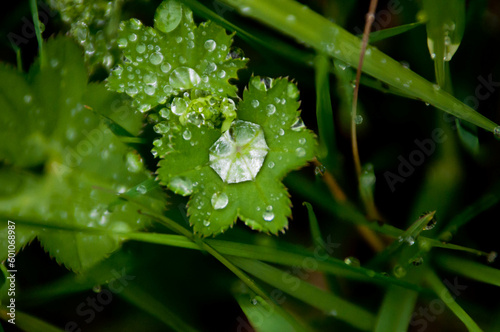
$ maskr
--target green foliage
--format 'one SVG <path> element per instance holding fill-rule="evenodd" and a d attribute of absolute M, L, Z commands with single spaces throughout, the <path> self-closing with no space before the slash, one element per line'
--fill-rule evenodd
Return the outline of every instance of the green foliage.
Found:
<path fill-rule="evenodd" d="M 313 134 L 304 127 L 297 110 L 299 106 L 297 86 L 285 79 L 270 80 L 254 77 L 238 105 L 237 120 L 233 122 L 229 130 L 222 132 L 219 127 L 211 122 L 204 123 L 187 121 L 184 125 L 180 121 L 186 113 L 179 113 L 179 104 L 174 101 L 172 112 L 165 108 L 160 112 L 167 120 L 156 125 L 163 137 L 155 142 L 155 151 L 162 158 L 158 172 L 160 180 L 174 192 L 184 195 L 192 195 L 189 205 L 190 222 L 194 225 L 194 230 L 206 236 L 223 232 L 235 222 L 238 217 L 253 229 L 273 233 L 284 230 L 287 226 L 287 218 L 291 213 L 288 193 L 280 181 L 289 171 L 300 167 L 313 157 L 315 141 Z M 260 153 L 265 153 L 263 161 L 258 161 Z M 188 119 L 195 116 L 186 115 Z"/>
<path fill-rule="evenodd" d="M 245 65 L 246 59 L 233 59 L 230 51 L 232 36 L 226 34 L 225 30 L 216 24 L 209 22 L 196 26 L 193 21 L 191 10 L 175 1 L 166 1 L 157 9 L 155 17 L 155 28 L 146 27 L 136 18 L 120 24 L 118 44 L 124 54 L 123 62 L 114 70 L 108 80 L 108 87 L 114 91 L 123 92 L 134 98 L 134 105 L 142 112 L 164 103 L 172 97 L 178 95 L 183 91 L 195 88 L 202 90 L 211 95 L 223 97 L 227 96 L 236 97 L 236 87 L 230 84 L 228 80 L 237 78 L 236 72 Z"/>
<path fill-rule="evenodd" d="M 127 104 L 127 100 L 107 91 L 102 84 L 87 84 L 87 73 L 79 48 L 66 38 L 59 37 L 46 43 L 46 55 L 50 60 L 45 68 L 36 63 L 27 75 L 20 74 L 15 69 L 2 65 L 0 87 L 1 122 L 2 131 L 0 157 L 5 166 L 0 169 L 2 184 L 0 199 L 0 214 L 18 223 L 17 248 L 22 247 L 36 236 L 49 254 L 59 262 L 76 271 L 88 268 L 120 247 L 120 236 L 105 233 L 145 228 L 148 223 L 148 219 L 140 215 L 132 205 L 125 203 L 109 208 L 109 204 L 116 200 L 116 193 L 123 192 L 151 177 L 144 168 L 139 156 L 114 135 L 100 118 L 105 115 L 117 121 L 131 132 L 137 134 L 141 127 L 141 116 L 133 114 Z M 1 245 L 6 247 L 6 228 L 2 224 Z M 81 233 L 79 229 L 95 229 L 95 234 Z M 161 209 L 163 204 L 160 200 L 155 206 Z M 16 85 L 16 89 L 11 89 L 12 84 Z M 7 253 L 2 251 L 3 259 Z"/>

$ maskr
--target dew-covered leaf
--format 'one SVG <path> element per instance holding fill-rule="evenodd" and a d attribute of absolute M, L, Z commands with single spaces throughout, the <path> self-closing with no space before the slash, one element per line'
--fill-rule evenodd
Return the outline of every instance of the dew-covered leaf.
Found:
<path fill-rule="evenodd" d="M 191 195 L 188 208 L 188 212 L 195 231 L 205 236 L 217 234 L 223 232 L 239 218 L 253 229 L 275 234 L 286 229 L 291 212 L 289 195 L 281 180 L 289 172 L 300 167 L 313 158 L 316 141 L 313 133 L 306 129 L 300 117 L 298 97 L 299 93 L 296 85 L 285 79 L 271 80 L 254 77 L 238 105 L 237 116 L 227 130 L 223 130 L 223 120 L 219 121 L 219 127 L 210 122 L 198 125 L 188 121 L 182 124 L 180 120 L 184 114 L 175 109 L 175 113 L 165 108 L 159 112 L 167 120 L 159 123 L 156 128 L 163 135 L 155 144 L 154 153 L 161 158 L 158 173 L 160 180 L 173 191 L 182 195 Z"/>
<path fill-rule="evenodd" d="M 158 105 L 163 104 L 172 97 L 180 93 L 194 88 L 208 92 L 211 95 L 236 97 L 236 86 L 229 84 L 229 80 L 237 78 L 237 70 L 241 69 L 246 63 L 245 59 L 233 59 L 230 55 L 232 36 L 227 34 L 223 28 L 212 22 L 203 23 L 198 26 L 194 25 L 191 9 L 173 0 L 166 0 L 158 7 L 155 17 L 155 28 L 144 26 L 139 20 L 135 19 L 120 23 L 118 45 L 123 51 L 124 57 L 122 63 L 117 66 L 108 79 L 108 87 L 112 90 L 125 93 L 134 98 L 134 106 L 144 112 Z"/>
<path fill-rule="evenodd" d="M 122 142 L 120 137 L 114 135 L 103 120 L 103 116 L 112 119 L 135 134 L 140 130 L 142 117 L 127 106 L 128 99 L 107 91 L 102 83 L 87 85 L 87 75 L 80 49 L 67 38 L 60 37 L 46 42 L 45 51 L 48 61 L 46 67 L 40 67 L 38 62 L 33 66 L 28 78 L 5 66 L 0 67 L 0 93 L 2 140 L 0 151 L 0 177 L 4 188 L 0 192 L 0 216 L 15 221 L 23 235 L 23 245 L 36 235 L 48 253 L 60 263 L 75 271 L 80 271 L 93 265 L 119 248 L 121 241 L 113 232 L 142 229 L 149 221 L 137 212 L 137 208 L 125 202 L 111 205 L 117 198 L 116 194 L 123 192 L 152 177 L 145 170 L 139 155 Z M 162 209 L 165 202 L 161 199 L 155 200 L 152 196 L 151 201 L 155 209 Z M 18 89 L 10 89 L 14 81 Z"/>

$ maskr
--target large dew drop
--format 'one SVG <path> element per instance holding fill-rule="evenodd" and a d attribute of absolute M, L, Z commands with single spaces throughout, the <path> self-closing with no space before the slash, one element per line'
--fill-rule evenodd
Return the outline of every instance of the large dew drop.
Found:
<path fill-rule="evenodd" d="M 193 190 L 193 185 L 192 181 L 184 177 L 176 177 L 171 180 L 169 184 L 169 188 L 173 191 L 178 194 L 184 195 L 184 196 L 192 194 Z"/>
<path fill-rule="evenodd" d="M 186 67 L 179 67 L 172 71 L 171 76 L 170 74 L 169 81 L 170 85 L 174 88 L 181 89 L 181 90 L 190 89 L 195 87 L 199 84 L 201 79 L 198 73 L 194 69 Z"/>
<path fill-rule="evenodd" d="M 223 193 L 214 193 L 211 199 L 211 203 L 214 209 L 218 210 L 223 209 L 227 206 L 228 202 L 228 198 L 227 194 Z"/>
<path fill-rule="evenodd" d="M 224 132 L 222 136 L 213 144 L 209 151 L 210 167 L 227 183 L 237 183 L 247 181 L 254 180 L 263 165 L 264 159 L 268 152 L 268 147 L 266 143 L 263 131 L 259 125 L 247 121 L 236 120 L 231 125 L 230 129 Z"/>

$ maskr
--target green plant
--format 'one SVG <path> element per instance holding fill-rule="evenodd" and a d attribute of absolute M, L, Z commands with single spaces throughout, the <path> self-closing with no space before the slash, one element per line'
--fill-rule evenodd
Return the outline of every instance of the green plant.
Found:
<path fill-rule="evenodd" d="M 466 6 L 464 0 L 449 0 L 446 4 L 423 0 L 418 22 L 414 22 L 416 4 L 405 3 L 406 11 L 392 8 L 391 15 L 409 23 L 372 33 L 366 39 L 383 47 L 388 38 L 410 38 L 412 51 L 421 52 L 420 36 L 427 38 L 429 58 L 421 62 L 422 76 L 370 44 L 366 49 L 359 83 L 354 69 L 364 51 L 360 39 L 343 28 L 354 7 L 336 0 L 324 5 L 323 12 L 337 12 L 337 24 L 293 0 L 228 0 L 212 4 L 190 1 L 165 0 L 155 9 L 135 1 L 108 2 L 97 0 L 86 3 L 50 0 L 49 5 L 60 13 L 56 23 L 45 22 L 45 29 L 69 32 L 69 36 L 56 35 L 42 41 L 43 24 L 34 19 L 39 55 L 25 74 L 20 49 L 15 44 L 17 67 L 0 63 L 0 243 L 3 258 L 0 316 L 9 325 L 12 297 L 16 304 L 16 324 L 27 331 L 107 329 L 105 316 L 113 322 L 113 330 L 237 330 L 276 331 L 349 330 L 380 331 L 423 330 L 432 323 L 439 329 L 495 330 L 500 324 L 480 314 L 490 303 L 467 292 L 480 284 L 499 285 L 495 242 L 482 232 L 471 232 L 470 225 L 498 215 L 500 197 L 497 154 L 500 126 L 468 103 L 467 91 L 450 62 L 460 58 L 458 49 L 468 51 L 467 24 L 486 12 L 485 0 Z M 351 121 L 355 173 L 344 145 Z M 117 319 L 106 306 L 115 306 L 115 296 L 130 315 Z M 303 43 L 305 48 L 263 27 L 248 23 L 256 20 Z M 49 318 L 40 308 L 48 304 L 60 308 L 61 319 Z M 480 87 L 492 95 L 498 84 L 490 73 L 487 84 L 474 89 L 477 100 Z M 50 271 L 50 277 L 28 278 L 27 271 Z M 467 179 L 479 179 L 483 186 L 472 194 Z M 15 266 L 19 285 L 12 296 L 12 272 Z M 416 131 L 404 117 L 432 133 Z M 232 42 L 252 54 L 250 62 Z M 32 241 L 38 241 L 47 255 L 40 255 Z M 33 18 L 38 16 L 35 0 L 30 2 Z M 193 13 L 209 21 L 195 24 Z M 361 84 L 360 101 L 352 99 Z M 390 139 L 382 138 L 381 131 L 393 133 Z M 399 150 L 399 157 L 382 146 Z M 15 230 L 15 247 L 8 248 Z M 235 226 L 238 219 L 251 228 Z M 476 256 L 486 258 L 489 265 L 479 262 Z M 433 114 L 423 103 L 437 108 Z M 252 20 L 241 21 L 238 12 Z M 274 65 L 261 65 L 264 58 Z"/>

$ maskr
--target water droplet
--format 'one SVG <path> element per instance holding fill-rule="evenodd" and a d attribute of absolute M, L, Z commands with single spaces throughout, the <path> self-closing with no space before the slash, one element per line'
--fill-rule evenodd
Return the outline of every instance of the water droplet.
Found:
<path fill-rule="evenodd" d="M 102 291 L 102 286 L 100 285 L 96 285 L 94 286 L 93 286 L 92 290 L 94 291 L 92 292 L 99 293 Z"/>
<path fill-rule="evenodd" d="M 203 224 L 205 227 L 209 227 L 211 223 L 209 220 L 205 220 L 204 219 Z"/>
<path fill-rule="evenodd" d="M 136 86 L 134 85 L 132 85 L 127 87 L 126 92 L 129 96 L 133 97 L 134 96 L 138 93 L 138 90 Z"/>
<path fill-rule="evenodd" d="M 155 91 L 156 90 L 154 86 L 146 86 L 145 88 L 144 86 L 144 91 L 146 94 L 151 96 L 154 95 Z M 149 110 L 149 107 L 148 108 Z"/>
<path fill-rule="evenodd" d="M 23 98 L 24 102 L 27 104 L 31 103 L 32 99 L 32 96 L 30 95 L 25 95 Z"/>
<path fill-rule="evenodd" d="M 407 272 L 405 268 L 400 265 L 395 265 L 393 269 L 393 273 L 396 278 L 401 278 L 405 276 Z"/>
<path fill-rule="evenodd" d="M 253 305 L 257 305 L 258 304 L 258 300 L 256 298 L 252 298 L 251 300 L 251 304 Z"/>
<path fill-rule="evenodd" d="M 436 226 L 437 222 L 437 218 L 435 217 L 434 217 L 427 223 L 428 224 L 424 226 L 423 230 L 430 230 L 434 228 Z"/>
<path fill-rule="evenodd" d="M 228 205 L 228 198 L 227 194 L 223 193 L 215 193 L 213 194 L 211 199 L 211 203 L 214 209 L 218 210 L 223 209 Z"/>
<path fill-rule="evenodd" d="M 494 128 L 494 134 L 497 139 L 500 139 L 500 126 L 496 126 L 498 127 Z"/>
<path fill-rule="evenodd" d="M 268 167 L 272 169 L 273 167 L 274 169 L 275 163 L 271 161 L 271 162 L 268 163 Z"/>
<path fill-rule="evenodd" d="M 296 21 L 296 17 L 295 16 L 290 14 L 290 16 L 289 14 L 286 18 L 287 21 L 292 23 Z"/>
<path fill-rule="evenodd" d="M 160 68 L 163 73 L 168 73 L 170 71 L 171 67 L 171 65 L 167 62 L 161 64 Z"/>
<path fill-rule="evenodd" d="M 410 236 L 409 235 L 406 239 L 405 237 L 405 241 L 411 246 L 414 245 L 415 241 L 414 237 Z"/>
<path fill-rule="evenodd" d="M 332 309 L 329 313 L 329 315 L 334 316 L 334 317 L 337 316 L 337 311 L 334 309 Z"/>
<path fill-rule="evenodd" d="M 487 258 L 487 262 L 489 263 L 493 263 L 496 259 L 497 257 L 497 253 L 498 252 L 492 251 L 488 254 Z"/>
<path fill-rule="evenodd" d="M 285 132 L 283 128 L 280 128 L 279 131 L 279 135 L 282 136 L 286 133 Z"/>
<path fill-rule="evenodd" d="M 129 39 L 132 43 L 133 42 L 137 40 L 137 35 L 134 33 L 133 33 L 129 35 Z"/>
<path fill-rule="evenodd" d="M 192 194 L 193 190 L 193 184 L 191 180 L 185 177 L 176 177 L 172 179 L 171 180 L 168 186 L 173 191 L 178 194 L 184 195 L 184 196 Z"/>
<path fill-rule="evenodd" d="M 119 47 L 122 48 L 123 48 L 127 47 L 128 43 L 128 41 L 124 38 L 119 38 L 117 42 Z"/>
<path fill-rule="evenodd" d="M 304 138 L 300 138 L 299 140 L 299 144 L 304 145 L 306 143 L 306 139 Z"/>
<path fill-rule="evenodd" d="M 356 115 L 355 119 L 354 120 L 355 124 L 360 125 L 358 124 L 362 124 L 363 120 L 363 119 L 362 115 L 358 115 L 360 114 Z"/>
<path fill-rule="evenodd" d="M 192 136 L 191 132 L 187 129 L 183 132 L 183 136 L 184 140 L 190 140 Z"/>
<path fill-rule="evenodd" d="M 433 84 L 433 88 L 435 91 L 439 91 L 441 89 L 439 85 L 437 84 Z"/>
<path fill-rule="evenodd" d="M 177 36 L 176 38 L 176 42 L 179 43 L 180 43 L 184 40 L 183 39 L 181 36 Z"/>
<path fill-rule="evenodd" d="M 296 149 L 295 152 L 297 156 L 297 157 L 301 158 L 305 156 L 306 154 L 306 152 L 304 148 L 299 147 L 299 148 Z"/>
<path fill-rule="evenodd" d="M 356 258 L 351 256 L 344 259 L 345 264 L 356 267 L 358 267 L 360 266 L 360 262 L 359 259 Z"/>
<path fill-rule="evenodd" d="M 273 220 L 274 218 L 273 207 L 271 206 L 267 206 L 265 212 L 263 214 L 263 218 L 264 220 L 269 222 Z"/>
<path fill-rule="evenodd" d="M 58 59 L 51 59 L 50 62 L 51 67 L 53 68 L 57 67 L 59 63 Z"/>
<path fill-rule="evenodd" d="M 301 118 L 297 118 L 297 119 L 293 125 L 291 127 L 292 130 L 295 131 L 301 131 L 305 126 Z"/>
<path fill-rule="evenodd" d="M 222 70 L 216 75 L 220 78 L 224 78 L 226 76 L 226 72 L 223 70 Z"/>
<path fill-rule="evenodd" d="M 163 55 L 161 53 L 157 52 L 154 53 L 149 56 L 149 61 L 152 63 L 150 64 L 156 65 L 160 64 L 163 60 Z"/>
<path fill-rule="evenodd" d="M 182 19 L 182 7 L 180 3 L 176 1 L 166 1 L 161 3 L 156 12 L 154 22 L 155 28 L 165 33 L 167 33 L 175 29 L 180 23 Z"/>
<path fill-rule="evenodd" d="M 210 39 L 208 40 L 204 43 L 205 50 L 206 49 L 210 52 L 214 51 L 216 47 L 216 42 L 214 40 Z"/>
<path fill-rule="evenodd" d="M 247 121 L 235 120 L 231 125 L 230 129 L 224 132 L 220 138 L 211 146 L 209 153 L 210 167 L 217 172 L 221 179 L 227 183 L 237 183 L 255 179 L 263 164 L 264 159 L 268 152 L 268 147 L 265 140 L 263 130 L 259 125 Z"/>
<path fill-rule="evenodd" d="M 275 105 L 271 104 L 269 104 L 266 106 L 267 114 L 268 116 L 272 115 L 276 112 L 276 108 Z"/>
<path fill-rule="evenodd" d="M 401 64 L 403 68 L 407 69 L 411 68 L 410 67 L 409 63 L 405 61 L 401 61 L 400 64 Z"/>
<path fill-rule="evenodd" d="M 170 73 L 169 82 L 172 87 L 184 90 L 186 89 L 190 89 L 197 86 L 200 82 L 201 79 L 198 73 L 194 69 L 187 67 L 178 67 Z"/>
<path fill-rule="evenodd" d="M 147 188 L 143 185 L 139 185 L 136 187 L 136 191 L 141 194 L 146 194 L 147 190 Z"/>
<path fill-rule="evenodd" d="M 258 100 L 252 100 L 251 103 L 252 107 L 257 108 L 259 105 L 260 104 Z"/>
<path fill-rule="evenodd" d="M 145 45 L 141 43 L 142 44 L 138 44 L 136 48 L 136 51 L 141 54 L 145 52 L 146 48 L 146 46 Z"/>

